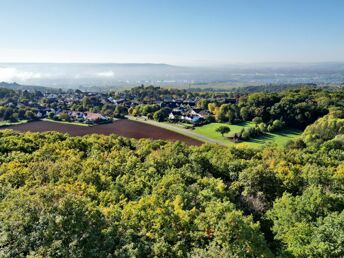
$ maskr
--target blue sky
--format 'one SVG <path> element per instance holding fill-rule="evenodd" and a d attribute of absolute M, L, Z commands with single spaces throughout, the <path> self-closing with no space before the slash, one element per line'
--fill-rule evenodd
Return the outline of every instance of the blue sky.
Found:
<path fill-rule="evenodd" d="M 250 0 L 128 0 L 0 0 L 0 62 L 153 62 L 177 64 L 210 64 L 272 62 L 309 62 L 344 61 L 344 1 L 326 0 L 321 1 L 313 0 Z"/>

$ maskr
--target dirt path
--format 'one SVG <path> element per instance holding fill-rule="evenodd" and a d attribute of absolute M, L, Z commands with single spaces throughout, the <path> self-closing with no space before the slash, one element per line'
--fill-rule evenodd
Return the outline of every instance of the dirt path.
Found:
<path fill-rule="evenodd" d="M 183 134 L 192 138 L 195 138 L 205 142 L 213 143 L 225 146 L 227 145 L 221 141 L 207 137 L 203 135 L 193 132 L 187 129 L 182 128 L 171 124 L 162 123 L 151 120 L 146 120 L 142 118 L 139 118 L 128 116 L 129 119 L 133 121 L 136 121 L 162 128 L 166 129 Z"/>

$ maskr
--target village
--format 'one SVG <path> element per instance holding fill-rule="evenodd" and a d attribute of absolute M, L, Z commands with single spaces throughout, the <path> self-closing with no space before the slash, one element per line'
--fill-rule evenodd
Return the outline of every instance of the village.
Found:
<path fill-rule="evenodd" d="M 98 92 L 85 92 L 78 90 L 71 90 L 54 92 L 24 91 L 12 92 L 10 97 L 4 98 L 0 107 L 0 116 L 3 120 L 16 121 L 25 119 L 30 120 L 48 119 L 56 121 L 75 122 L 95 125 L 96 124 L 109 123 L 114 119 L 126 118 L 127 115 L 160 121 L 180 122 L 195 125 L 202 125 L 213 121 L 212 114 L 207 107 L 199 107 L 198 102 L 205 99 L 198 96 L 191 96 L 184 91 L 176 92 L 163 92 L 163 94 L 151 94 L 152 91 L 164 91 L 159 87 L 147 86 L 149 87 L 140 86 L 123 92 L 96 93 Z M 214 102 L 227 103 L 236 104 L 237 98 L 228 98 L 222 96 L 219 98 L 212 98 L 206 99 L 207 103 Z M 161 114 L 156 118 L 154 118 L 155 112 Z M 141 92 L 136 92 L 138 88 Z"/>

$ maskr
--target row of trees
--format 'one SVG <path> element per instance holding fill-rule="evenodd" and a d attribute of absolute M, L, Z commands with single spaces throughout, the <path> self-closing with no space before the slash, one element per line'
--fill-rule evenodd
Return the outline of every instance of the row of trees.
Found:
<path fill-rule="evenodd" d="M 160 110 L 160 106 L 156 104 L 143 104 L 139 105 L 132 107 L 128 110 L 128 113 L 133 116 L 148 116 L 152 117 L 154 113 Z"/>
<path fill-rule="evenodd" d="M 36 115 L 37 111 L 36 111 L 31 108 L 26 108 L 24 107 L 19 109 L 17 108 L 8 107 L 0 106 L 0 118 L 3 120 L 12 121 L 10 122 L 15 122 L 19 120 L 33 120 L 37 118 Z"/>
<path fill-rule="evenodd" d="M 169 115 L 172 110 L 169 108 L 161 108 L 159 105 L 155 104 L 142 104 L 130 108 L 128 111 L 128 114 L 134 116 L 147 116 L 148 119 L 153 119 L 160 122 L 165 121 L 167 120 Z"/>

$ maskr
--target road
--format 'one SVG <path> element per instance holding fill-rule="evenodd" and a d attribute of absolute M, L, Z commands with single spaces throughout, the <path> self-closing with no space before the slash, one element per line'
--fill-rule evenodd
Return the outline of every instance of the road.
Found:
<path fill-rule="evenodd" d="M 191 131 L 187 129 L 176 126 L 172 124 L 169 124 L 157 122 L 153 120 L 150 120 L 139 117 L 127 116 L 128 119 L 145 123 L 155 126 L 159 127 L 176 132 L 180 133 L 187 136 L 206 142 L 226 146 L 226 144 L 221 141 L 213 139 L 197 133 Z"/>

